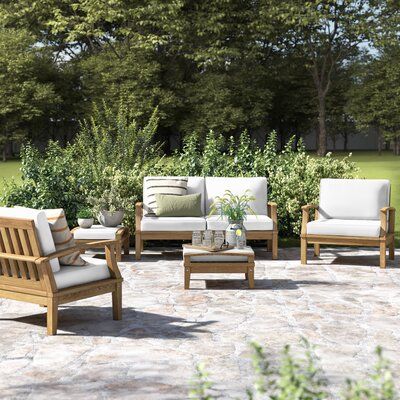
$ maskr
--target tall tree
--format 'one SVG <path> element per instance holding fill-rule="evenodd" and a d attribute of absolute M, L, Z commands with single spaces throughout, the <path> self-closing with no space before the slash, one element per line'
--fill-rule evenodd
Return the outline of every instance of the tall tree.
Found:
<path fill-rule="evenodd" d="M 283 42 L 286 51 L 298 53 L 304 58 L 314 85 L 316 97 L 316 106 L 318 118 L 318 148 L 317 153 L 322 156 L 327 153 L 327 97 L 332 85 L 333 73 L 336 68 L 346 62 L 354 53 L 360 44 L 369 40 L 371 33 L 375 28 L 378 22 L 380 9 L 378 2 L 370 0 L 313 0 L 304 2 L 303 0 L 291 0 L 289 1 L 272 1 L 269 16 L 275 19 L 276 23 L 287 28 Z"/>
<path fill-rule="evenodd" d="M 55 94 L 53 84 L 43 81 L 43 76 L 49 62 L 48 55 L 41 49 L 36 47 L 34 38 L 24 30 L 0 28 L 0 145 L 3 161 L 6 161 L 6 148 L 14 142 L 20 142 L 29 132 L 30 126 L 35 120 L 48 111 L 59 101 L 59 97 Z"/>

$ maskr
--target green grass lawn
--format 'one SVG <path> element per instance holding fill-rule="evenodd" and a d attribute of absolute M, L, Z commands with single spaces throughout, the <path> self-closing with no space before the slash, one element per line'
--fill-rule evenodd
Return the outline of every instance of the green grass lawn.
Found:
<path fill-rule="evenodd" d="M 8 181 L 13 180 L 17 182 L 21 180 L 21 175 L 20 171 L 21 163 L 19 160 L 9 160 L 11 161 L 4 162 L 0 162 L 0 191 L 3 190 L 5 180 Z"/>
<path fill-rule="evenodd" d="M 359 176 L 363 178 L 380 179 L 389 179 L 391 182 L 391 205 L 396 208 L 396 226 L 397 238 L 400 239 L 400 156 L 395 156 L 390 152 L 385 152 L 380 156 L 375 152 L 353 152 L 352 159 L 360 169 Z M 343 157 L 345 153 L 336 153 L 335 157 Z"/>

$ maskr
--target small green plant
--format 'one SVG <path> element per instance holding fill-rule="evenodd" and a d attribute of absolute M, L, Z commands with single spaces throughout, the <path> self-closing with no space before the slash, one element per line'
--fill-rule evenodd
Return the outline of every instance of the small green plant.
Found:
<path fill-rule="evenodd" d="M 268 355 L 263 347 L 256 343 L 251 343 L 252 353 L 252 366 L 255 374 L 253 387 L 246 390 L 246 396 L 239 397 L 251 400 L 324 400 L 329 398 L 328 388 L 328 382 L 324 377 L 323 370 L 319 367 L 317 358 L 313 348 L 306 339 L 302 339 L 304 357 L 294 357 L 290 350 L 290 346 L 286 345 L 283 350 L 280 360 L 276 363 L 270 363 Z M 398 400 L 399 396 L 396 391 L 393 378 L 390 370 L 388 361 L 382 356 L 382 350 L 379 346 L 376 350 L 378 359 L 373 373 L 369 374 L 366 379 L 355 381 L 349 379 L 341 397 L 344 400 Z M 200 400 L 213 400 L 220 397 L 217 392 L 215 396 L 210 395 L 216 392 L 209 379 L 209 375 L 202 364 L 197 366 L 195 376 L 189 393 L 191 399 Z"/>
<path fill-rule="evenodd" d="M 250 194 L 252 193 L 248 190 L 242 195 L 234 195 L 230 190 L 226 190 L 224 196 L 217 196 L 211 207 L 210 211 L 210 215 L 219 213 L 222 216 L 226 216 L 229 221 L 241 221 L 245 220 L 248 213 L 254 214 L 254 212 L 250 206 L 250 202 L 255 200 L 255 197 Z"/>
<path fill-rule="evenodd" d="M 208 377 L 209 375 L 205 368 L 205 366 L 203 363 L 199 363 L 196 367 L 196 371 L 195 376 L 191 385 L 191 388 L 189 392 L 189 398 L 199 400 L 214 400 L 210 393 L 212 386 L 212 382 L 209 381 Z"/>
<path fill-rule="evenodd" d="M 126 202 L 124 198 L 122 197 L 120 193 L 113 185 L 110 189 L 105 189 L 100 196 L 96 197 L 93 196 L 89 197 L 89 201 L 93 208 L 93 210 L 96 215 L 102 211 L 116 212 L 117 211 L 124 211 Z"/>
<path fill-rule="evenodd" d="M 87 208 L 82 208 L 78 210 L 77 214 L 77 218 L 82 219 L 88 219 L 93 218 L 93 213 L 91 209 Z"/>

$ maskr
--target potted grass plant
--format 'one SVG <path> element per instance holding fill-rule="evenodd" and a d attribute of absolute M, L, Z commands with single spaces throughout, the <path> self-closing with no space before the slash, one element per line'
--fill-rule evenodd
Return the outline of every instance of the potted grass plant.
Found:
<path fill-rule="evenodd" d="M 91 209 L 87 208 L 82 208 L 77 212 L 77 216 L 78 224 L 81 228 L 88 229 L 92 226 L 94 222 L 93 213 Z"/>
<path fill-rule="evenodd" d="M 255 201 L 255 197 L 251 195 L 251 191 L 247 190 L 241 195 L 234 195 L 230 190 L 226 190 L 223 196 L 217 196 L 210 209 L 210 215 L 219 214 L 223 219 L 223 217 L 227 218 L 229 224 L 226 230 L 225 239 L 227 244 L 242 248 L 246 243 L 246 238 L 244 225 L 244 221 L 249 213 L 251 214 L 255 214 L 250 205 L 251 201 Z"/>

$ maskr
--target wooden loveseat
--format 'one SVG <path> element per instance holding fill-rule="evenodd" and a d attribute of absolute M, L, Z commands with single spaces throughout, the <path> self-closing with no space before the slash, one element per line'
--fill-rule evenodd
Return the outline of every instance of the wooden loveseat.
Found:
<path fill-rule="evenodd" d="M 102 242 L 105 248 L 106 261 L 98 259 L 89 259 L 86 266 L 58 266 L 58 258 L 85 248 L 93 247 L 93 243 L 81 244 L 61 251 L 51 251 L 52 246 L 50 230 L 44 213 L 37 210 L 27 210 L 0 208 L 0 297 L 47 306 L 47 333 L 54 336 L 57 332 L 58 306 L 67 303 L 107 293 L 112 293 L 113 317 L 116 321 L 122 318 L 122 278 L 115 257 L 115 242 L 108 240 Z M 101 242 L 95 242 L 96 246 L 100 246 Z M 18 214 L 24 217 L 14 217 Z"/>
<path fill-rule="evenodd" d="M 136 259 L 140 260 L 144 240 L 191 240 L 193 230 L 226 230 L 229 221 L 217 215 L 209 215 L 212 204 L 217 196 L 223 196 L 226 190 L 230 190 L 234 195 L 241 195 L 248 189 L 255 198 L 250 205 L 256 215 L 248 215 L 244 223 L 247 239 L 252 240 L 266 240 L 269 251 L 272 251 L 272 259 L 278 259 L 278 232 L 277 209 L 276 203 L 267 201 L 268 192 L 267 187 L 267 179 L 263 177 L 242 177 L 236 178 L 228 177 L 187 177 L 187 194 L 201 193 L 201 204 L 202 216 L 194 217 L 159 217 L 149 214 L 149 183 L 161 178 L 166 180 L 181 179 L 178 177 L 144 177 L 143 202 L 136 203 L 136 214 L 135 249 Z"/>

